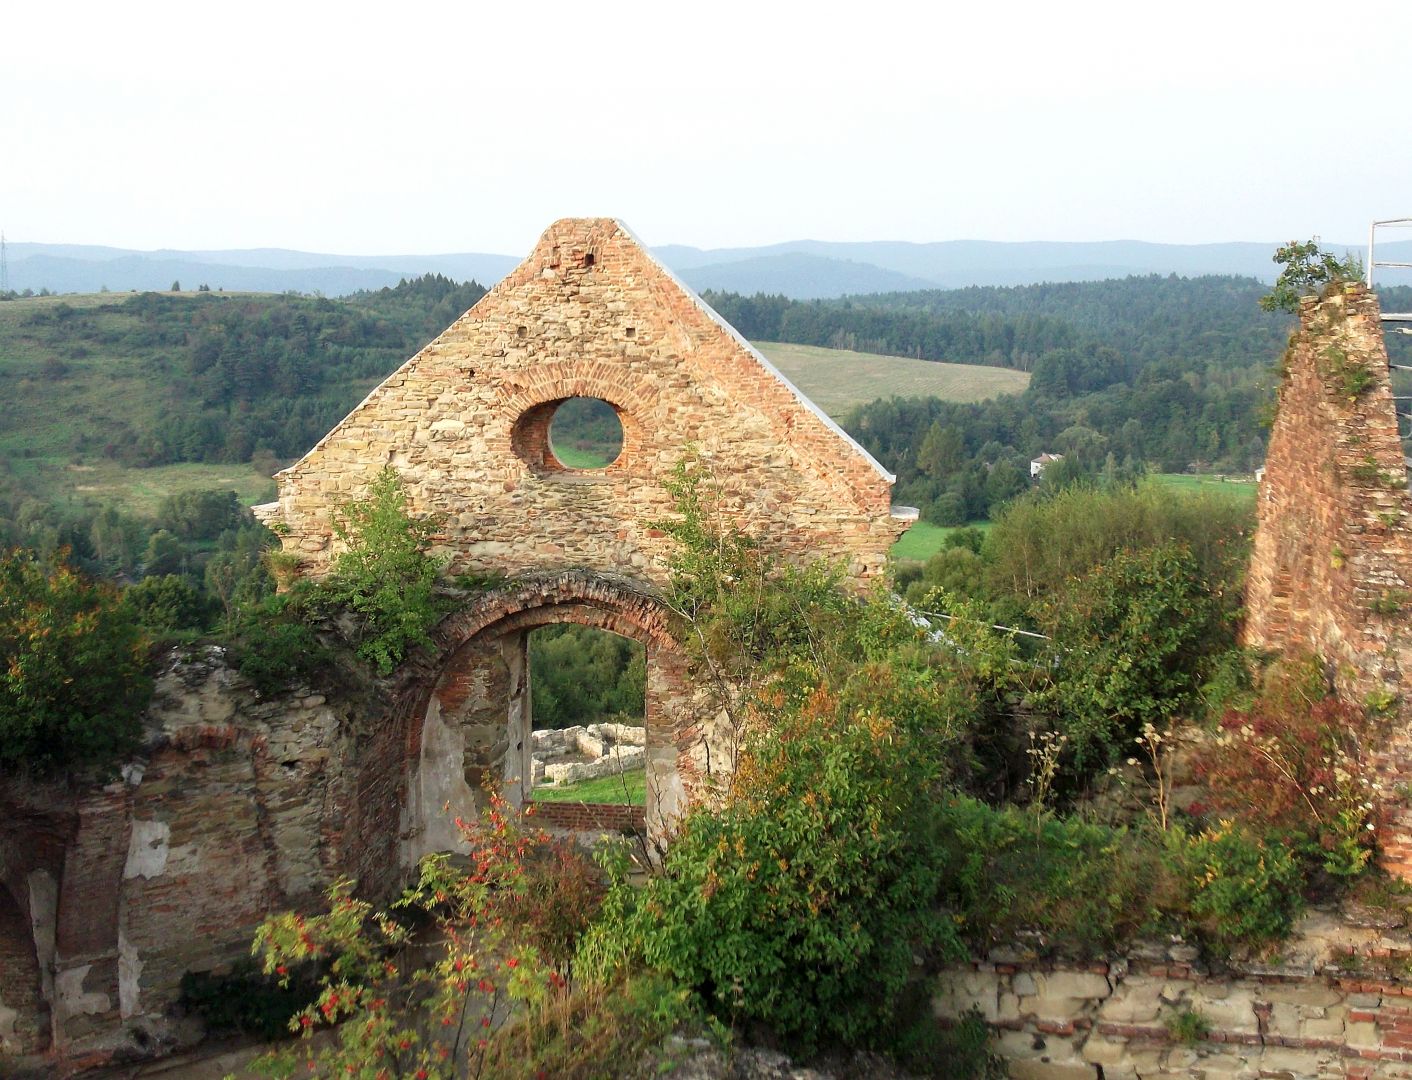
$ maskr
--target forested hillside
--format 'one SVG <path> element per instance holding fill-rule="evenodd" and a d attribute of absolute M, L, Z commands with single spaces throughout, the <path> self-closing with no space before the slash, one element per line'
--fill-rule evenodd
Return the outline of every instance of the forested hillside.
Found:
<path fill-rule="evenodd" d="M 1002 367 L 1031 373 L 1028 391 L 968 405 L 932 397 L 888 398 L 840 414 L 851 433 L 900 476 L 896 497 L 942 525 L 981 518 L 1030 485 L 1028 461 L 1044 451 L 1065 454 L 1060 473 L 1153 469 L 1249 472 L 1263 459 L 1262 410 L 1271 399 L 1274 369 L 1291 320 L 1258 309 L 1264 287 L 1252 279 L 1147 277 L 1114 281 L 905 293 L 809 303 L 768 296 L 709 295 L 716 308 L 749 338 Z M 0 534 L 7 543 L 72 547 L 78 559 L 106 572 L 141 567 L 148 529 L 132 525 L 122 559 L 102 558 L 92 537 L 103 499 L 103 471 L 160 466 L 189 473 L 159 473 L 144 507 L 128 502 L 106 516 L 153 518 L 166 492 L 234 487 L 248 499 L 261 476 L 307 449 L 383 377 L 484 294 L 482 287 L 433 276 L 345 299 L 212 293 L 107 295 L 0 304 Z M 75 501 L 54 485 L 55 469 L 84 479 Z M 1412 308 L 1412 289 L 1384 290 L 1387 305 Z"/>
<path fill-rule="evenodd" d="M 178 462 L 246 462 L 260 449 L 282 459 L 302 454 L 378 381 L 485 294 L 478 284 L 458 285 L 443 277 L 429 277 L 341 301 L 294 296 L 231 296 L 210 292 L 181 296 L 147 293 L 76 305 L 59 301 L 38 309 L 0 304 L 0 319 L 7 321 L 5 352 L 0 357 L 0 382 L 12 385 L 0 398 L 0 455 L 92 454 L 142 468 Z"/>
<path fill-rule="evenodd" d="M 859 348 L 944 362 L 997 364 L 1033 372 L 1028 393 L 970 405 L 920 398 L 885 400 L 862 406 L 845 419 L 847 429 L 899 476 L 896 500 L 920 507 L 928 520 L 944 525 L 979 519 L 1029 486 L 1028 461 L 1044 452 L 1066 455 L 1059 473 L 1165 471 L 1250 472 L 1264 457 L 1263 415 L 1273 398 L 1276 365 L 1293 320 L 1260 310 L 1258 300 L 1268 289 L 1252 278 L 1149 276 L 1109 281 L 920 291 L 804 303 L 777 296 L 710 295 L 711 302 L 746 334 L 806 344 Z M 1412 301 L 1412 289 L 1384 289 L 1384 305 L 1404 310 Z M 1405 363 L 1410 349 L 1394 338 L 1394 358 Z"/>

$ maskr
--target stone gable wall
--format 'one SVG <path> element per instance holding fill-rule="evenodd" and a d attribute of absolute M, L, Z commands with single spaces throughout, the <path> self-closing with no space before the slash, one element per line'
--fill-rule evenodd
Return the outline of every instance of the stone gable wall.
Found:
<path fill-rule="evenodd" d="M 284 548 L 303 557 L 308 573 L 321 573 L 334 550 L 329 519 L 334 505 L 359 493 L 380 467 L 394 465 L 408 486 L 418 511 L 445 515 L 441 544 L 457 570 L 507 573 L 577 567 L 664 582 L 669 541 L 654 525 L 674 512 L 665 483 L 690 446 L 711 473 L 723 515 L 786 555 L 842 559 L 859 578 L 881 572 L 891 543 L 909 523 L 890 512 L 891 477 L 641 248 L 620 224 L 609 219 L 562 220 L 547 231 L 529 258 L 473 308 L 384 382 L 302 460 L 279 475 L 279 501 L 264 510 L 287 530 Z M 601 397 L 617 409 L 625 435 L 621 456 L 604 470 L 565 470 L 548 451 L 548 428 L 556 404 L 572 396 Z"/>

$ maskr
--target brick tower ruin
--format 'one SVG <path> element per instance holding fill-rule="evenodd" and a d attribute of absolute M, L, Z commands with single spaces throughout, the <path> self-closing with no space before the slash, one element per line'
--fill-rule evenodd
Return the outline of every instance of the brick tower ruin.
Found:
<path fill-rule="evenodd" d="M 1383 865 L 1401 877 L 1412 877 L 1412 808 L 1405 797 L 1390 798 L 1412 780 L 1412 501 L 1389 374 L 1389 361 L 1377 298 L 1362 283 L 1341 283 L 1301 302 L 1300 325 L 1287 350 L 1258 505 L 1258 519 L 1247 583 L 1244 643 L 1258 649 L 1311 652 L 1326 661 L 1340 695 L 1352 702 L 1396 711 L 1395 731 L 1374 756 L 1388 802 L 1388 824 L 1380 837 Z"/>

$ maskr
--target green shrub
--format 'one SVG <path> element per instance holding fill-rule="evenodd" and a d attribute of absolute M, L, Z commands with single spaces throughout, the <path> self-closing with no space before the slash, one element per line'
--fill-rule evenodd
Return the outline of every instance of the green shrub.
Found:
<path fill-rule="evenodd" d="M 1268 842 L 1226 820 L 1188 841 L 1178 854 L 1194 887 L 1190 908 L 1204 939 L 1224 953 L 1240 948 L 1255 949 L 1286 936 L 1302 907 L 1303 878 L 1295 855 L 1278 842 Z"/>
<path fill-rule="evenodd" d="M 335 668 L 336 656 L 310 625 L 318 593 L 316 586 L 302 583 L 291 592 L 269 596 L 242 611 L 228 635 L 234 666 L 266 697 L 297 685 L 316 683 L 326 678 Z"/>
<path fill-rule="evenodd" d="M 145 670 L 145 644 L 133 611 L 114 587 L 90 582 L 62 562 L 48 563 L 27 552 L 16 551 L 0 556 L 0 719 L 0 769 L 32 768 L 42 771 L 71 767 L 108 766 L 137 745 L 142 715 L 153 686 Z"/>
<path fill-rule="evenodd" d="M 1038 931 L 1051 950 L 1083 956 L 1097 955 L 1121 945 L 1152 924 L 1164 903 L 1182 894 L 1183 885 L 1166 864 L 1161 847 L 1145 834 L 1013 807 L 997 808 L 963 797 L 951 797 L 942 806 L 938 821 L 939 839 L 947 850 L 947 872 L 941 899 L 972 948 L 983 950 L 993 943 L 1014 941 L 1021 932 Z"/>
<path fill-rule="evenodd" d="M 1284 267 L 1270 293 L 1260 299 L 1260 307 L 1267 311 L 1299 312 L 1299 298 L 1312 294 L 1328 284 L 1359 279 L 1361 269 L 1356 256 L 1350 254 L 1343 261 L 1319 248 L 1317 239 L 1302 243 L 1293 241 L 1278 248 L 1272 259 Z"/>
<path fill-rule="evenodd" d="M 603 919 L 586 936 L 584 951 L 601 973 L 641 961 L 700 993 L 707 1007 L 722 1018 L 764 1022 L 788 1040 L 807 1047 L 819 1040 L 881 1046 L 897 1011 L 914 988 L 916 953 L 957 953 L 954 923 L 935 906 L 947 868 L 937 820 L 940 785 L 951 771 L 954 752 L 977 708 L 977 695 L 961 673 L 936 663 L 936 646 L 903 610 L 884 600 L 853 604 L 853 616 L 816 641 L 818 659 L 785 664 L 750 701 L 746 743 L 724 807 L 698 810 L 685 817 L 658 873 L 638 893 L 622 883 L 609 895 Z"/>
<path fill-rule="evenodd" d="M 187 578 L 177 575 L 164 575 L 144 579 L 126 590 L 125 596 L 141 625 L 153 630 L 168 631 L 203 628 L 210 617 L 209 607 Z"/>
<path fill-rule="evenodd" d="M 333 524 L 335 534 L 347 549 L 337 556 L 325 585 L 329 597 L 354 611 L 362 620 L 357 639 L 357 654 L 383 674 L 389 674 L 412 647 L 431 645 L 429 632 L 446 611 L 434 593 L 441 563 L 428 553 L 439 524 L 437 519 L 413 515 L 409 498 L 395 470 L 388 466 L 372 480 L 364 497 L 346 502 L 336 509 Z"/>
<path fill-rule="evenodd" d="M 1210 1020 L 1198 1010 L 1187 1008 L 1168 1016 L 1164 1024 L 1173 1039 L 1179 1043 L 1190 1046 L 1202 1041 L 1210 1034 L 1212 1027 Z"/>
<path fill-rule="evenodd" d="M 1009 1075 L 1004 1060 L 991 1051 L 992 1032 L 979 1009 L 973 1009 L 949 1024 L 940 1022 L 932 1013 L 930 997 L 920 993 L 908 1000 L 894 1017 L 891 1028 L 884 1041 L 890 1057 L 904 1068 L 917 1074 L 944 1080 L 1005 1080 Z"/>
<path fill-rule="evenodd" d="M 1134 552 L 1121 552 L 1072 585 L 1067 592 L 1051 597 L 1040 609 L 1041 624 L 1061 651 L 1054 683 L 1038 700 L 1056 717 L 1056 726 L 1067 736 L 1078 767 L 1088 769 L 1108 764 L 1148 722 L 1163 730 L 1171 717 L 1188 708 L 1203 681 L 1208 659 L 1230 645 L 1232 632 L 1189 550 L 1171 544 Z"/>
<path fill-rule="evenodd" d="M 489 1041 L 480 1072 L 471 1074 L 499 1080 L 541 1080 L 551 1077 L 567 1080 L 610 1080 L 627 1075 L 660 1075 L 677 1063 L 664 1041 L 680 1029 L 690 1033 L 703 1030 L 704 1020 L 691 993 L 654 973 L 637 973 L 605 986 L 577 983 L 561 994 L 546 995 L 515 1015 Z M 680 1059 L 693 1051 L 684 1046 L 675 1055 Z"/>
<path fill-rule="evenodd" d="M 1207 584 L 1225 612 L 1237 608 L 1254 512 L 1246 502 L 1214 493 L 1182 493 L 1151 479 L 1136 486 L 1096 490 L 1069 488 L 1049 498 L 1034 496 L 1015 500 L 998 513 L 984 543 L 986 589 L 989 595 L 1014 598 L 1027 605 L 1067 590 L 1072 582 L 1124 551 L 1135 551 L 1172 544 L 1184 547 L 1195 562 L 1198 578 Z"/>

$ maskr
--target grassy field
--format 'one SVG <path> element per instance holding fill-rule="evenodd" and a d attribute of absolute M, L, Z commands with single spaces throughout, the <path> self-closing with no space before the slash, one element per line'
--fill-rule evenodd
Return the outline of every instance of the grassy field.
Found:
<path fill-rule="evenodd" d="M 235 490 L 242 503 L 249 505 L 275 498 L 274 482 L 247 464 L 179 464 L 145 469 L 127 468 L 105 459 L 96 459 L 89 463 L 78 465 L 47 460 L 25 461 L 16 464 L 17 471 L 28 467 L 36 473 L 54 502 L 92 502 L 121 504 L 127 511 L 140 515 L 154 515 L 166 495 L 195 490 Z"/>
<path fill-rule="evenodd" d="M 1024 391 L 1029 382 L 1030 374 L 1004 368 L 943 363 L 785 343 L 758 342 L 753 344 L 801 390 L 832 417 L 840 418 L 856 405 L 891 396 L 932 396 L 954 401 L 971 402 Z"/>
<path fill-rule="evenodd" d="M 924 561 L 940 550 L 946 537 L 958 527 L 947 527 L 939 526 L 923 521 L 918 521 L 892 546 L 891 555 L 894 560 L 907 560 Z M 983 531 L 989 529 L 992 524 L 988 521 L 969 522 L 967 527 L 977 528 Z"/>
<path fill-rule="evenodd" d="M 604 467 L 611 463 L 613 459 L 604 454 L 569 446 L 563 447 L 554 446 L 553 451 L 554 455 L 564 467 L 571 469 L 596 469 Z"/>
<path fill-rule="evenodd" d="M 1152 479 L 1159 483 L 1181 491 L 1223 494 L 1236 498 L 1254 500 L 1259 486 L 1252 480 L 1228 480 L 1219 476 L 1200 474 L 1173 474 L 1161 473 L 1152 475 Z"/>
<path fill-rule="evenodd" d="M 626 773 L 621 777 L 605 777 L 562 786 L 535 787 L 532 799 L 538 802 L 566 802 L 623 805 L 645 805 L 645 770 L 639 769 Z"/>

